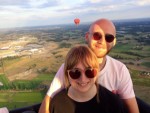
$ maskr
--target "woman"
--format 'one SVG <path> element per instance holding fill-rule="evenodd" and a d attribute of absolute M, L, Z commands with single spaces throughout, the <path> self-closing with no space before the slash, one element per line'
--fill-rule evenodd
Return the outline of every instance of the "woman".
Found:
<path fill-rule="evenodd" d="M 96 56 L 88 47 L 84 46 L 76 46 L 71 49 L 68 53 L 66 57 L 64 67 L 65 85 L 65 89 L 62 90 L 53 97 L 50 106 L 50 113 L 124 113 L 123 107 L 121 101 L 120 101 L 118 96 L 114 94 L 105 88 L 101 86 L 96 84 L 97 77 L 99 70 L 99 65 L 98 60 Z"/>

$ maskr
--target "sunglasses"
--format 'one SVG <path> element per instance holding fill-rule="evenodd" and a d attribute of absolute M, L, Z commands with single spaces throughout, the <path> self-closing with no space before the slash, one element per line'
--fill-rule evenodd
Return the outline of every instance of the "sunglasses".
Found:
<path fill-rule="evenodd" d="M 105 34 L 105 38 L 106 42 L 111 43 L 114 39 L 115 37 L 111 34 Z M 100 32 L 96 32 L 94 33 L 93 34 L 93 39 L 98 41 L 99 40 L 102 38 L 102 34 L 98 33 Z"/>
<path fill-rule="evenodd" d="M 86 70 L 82 70 L 77 68 L 75 68 L 71 70 L 68 70 L 68 74 L 72 79 L 76 79 L 80 78 L 80 77 L 84 71 L 84 75 L 85 74 L 87 78 L 94 78 L 97 74 L 97 70 L 92 68 L 87 68 Z"/>

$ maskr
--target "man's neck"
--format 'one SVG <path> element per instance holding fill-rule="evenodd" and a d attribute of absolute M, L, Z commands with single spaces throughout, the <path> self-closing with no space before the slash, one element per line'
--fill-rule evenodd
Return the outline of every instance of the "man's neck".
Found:
<path fill-rule="evenodd" d="M 105 67 L 106 61 L 106 56 L 102 58 L 98 58 L 98 59 L 100 66 L 100 70 L 101 70 Z"/>

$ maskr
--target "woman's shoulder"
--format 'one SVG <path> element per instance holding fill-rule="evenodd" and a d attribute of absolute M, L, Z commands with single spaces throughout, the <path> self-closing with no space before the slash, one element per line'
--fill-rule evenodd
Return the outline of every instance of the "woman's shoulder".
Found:
<path fill-rule="evenodd" d="M 55 94 L 51 100 L 51 101 L 55 101 L 54 102 L 58 100 L 59 101 L 61 101 L 62 98 L 67 98 L 67 89 L 63 88 L 65 89 L 60 90 L 59 92 Z"/>
<path fill-rule="evenodd" d="M 115 94 L 114 93 L 110 91 L 106 88 L 101 85 L 99 85 L 99 95 L 101 99 L 109 100 L 110 102 L 110 100 L 115 101 L 116 99 L 116 101 L 120 100 L 119 95 Z"/>
<path fill-rule="evenodd" d="M 74 104 L 72 100 L 71 100 L 67 94 L 68 90 L 67 89 L 63 89 L 59 92 L 51 99 L 50 106 L 51 113 L 68 113 L 66 112 L 70 113 L 73 113 L 74 109 Z"/>

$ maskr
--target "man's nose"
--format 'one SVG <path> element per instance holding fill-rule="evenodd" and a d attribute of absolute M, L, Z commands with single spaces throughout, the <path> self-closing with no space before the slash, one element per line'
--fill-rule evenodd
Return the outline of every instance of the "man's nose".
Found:
<path fill-rule="evenodd" d="M 105 41 L 105 36 L 103 34 L 100 39 L 99 38 L 98 43 L 104 43 Z"/>

